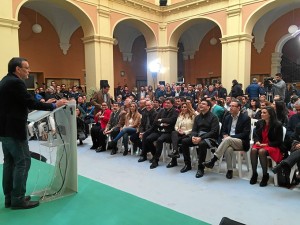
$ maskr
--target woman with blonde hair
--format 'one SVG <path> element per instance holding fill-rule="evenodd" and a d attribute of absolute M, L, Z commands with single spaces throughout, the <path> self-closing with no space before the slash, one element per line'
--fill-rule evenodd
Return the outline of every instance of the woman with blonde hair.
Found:
<path fill-rule="evenodd" d="M 138 108 L 136 103 L 131 103 L 129 112 L 126 114 L 125 119 L 125 124 L 123 128 L 122 127 L 119 133 L 113 140 L 108 143 L 108 149 L 112 149 L 116 147 L 118 139 L 119 140 L 122 136 L 123 138 L 124 150 L 123 154 L 125 157 L 128 153 L 128 136 L 129 136 L 135 133 L 138 133 L 138 129 L 140 125 L 141 121 L 141 115 L 138 111 Z"/>
<path fill-rule="evenodd" d="M 183 138 L 185 138 L 191 133 L 194 122 L 194 119 L 196 115 L 196 113 L 192 107 L 190 103 L 184 102 L 181 106 L 181 111 L 178 117 L 175 125 L 175 129 L 172 133 L 171 140 L 172 138 L 172 149 L 173 147 L 172 153 L 168 155 L 168 156 L 172 158 L 171 162 L 167 165 L 167 169 L 172 167 L 177 166 L 177 158 L 179 158 L 180 157 L 178 149 L 178 143 L 180 143 Z"/>

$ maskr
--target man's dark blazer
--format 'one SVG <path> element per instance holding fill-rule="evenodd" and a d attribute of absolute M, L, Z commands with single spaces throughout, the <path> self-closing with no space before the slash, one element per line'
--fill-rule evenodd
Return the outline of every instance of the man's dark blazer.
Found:
<path fill-rule="evenodd" d="M 154 120 L 153 126 L 147 131 L 156 132 L 162 130 L 164 130 L 165 133 L 171 133 L 174 129 L 178 116 L 178 112 L 176 111 L 174 107 L 170 108 L 172 109 L 167 110 L 165 109 L 161 109 L 156 116 L 156 117 Z M 168 124 L 167 126 L 159 126 L 163 123 Z M 158 119 L 161 119 L 161 121 L 158 121 Z"/>
<path fill-rule="evenodd" d="M 230 135 L 230 133 L 232 122 L 232 118 L 231 114 L 228 114 L 224 119 L 224 121 L 222 125 L 221 136 L 222 139 L 224 134 L 232 137 L 233 138 L 237 138 L 242 140 L 243 147 L 244 151 L 248 151 L 250 147 L 250 142 L 251 122 L 251 118 L 246 114 L 240 112 L 236 126 L 235 133 L 235 135 Z"/>
<path fill-rule="evenodd" d="M 28 94 L 24 81 L 14 74 L 9 73 L 1 80 L 0 85 L 1 106 L 0 111 L 0 137 L 12 137 L 21 140 L 27 140 L 27 121 L 28 113 L 29 109 L 44 110 L 50 111 L 55 108 L 53 104 L 49 103 L 45 103 L 37 102 L 29 92 Z"/>

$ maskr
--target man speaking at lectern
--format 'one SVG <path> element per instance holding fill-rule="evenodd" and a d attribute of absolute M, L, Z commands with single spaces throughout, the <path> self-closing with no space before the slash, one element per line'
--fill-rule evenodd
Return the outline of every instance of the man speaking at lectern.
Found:
<path fill-rule="evenodd" d="M 26 209 L 35 207 L 39 205 L 39 201 L 30 201 L 30 196 L 25 196 L 26 190 L 26 184 L 31 161 L 27 137 L 27 118 L 29 109 L 44 110 L 51 111 L 58 107 L 66 104 L 68 100 L 59 100 L 54 103 L 44 103 L 38 102 L 28 93 L 23 79 L 28 79 L 30 68 L 27 59 L 16 57 L 10 60 L 8 64 L 8 73 L 0 82 L 0 93 L 2 104 L 1 102 L 0 115 L 0 139 L 4 156 L 3 173 L 3 190 L 5 197 L 5 207 L 15 209 Z"/>

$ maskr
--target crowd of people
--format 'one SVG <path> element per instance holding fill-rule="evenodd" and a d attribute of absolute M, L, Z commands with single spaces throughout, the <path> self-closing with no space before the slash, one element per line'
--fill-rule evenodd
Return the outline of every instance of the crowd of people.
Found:
<path fill-rule="evenodd" d="M 291 169 L 300 166 L 300 100 L 296 85 L 292 84 L 287 88 L 280 73 L 260 84 L 255 77 L 251 84 L 245 88 L 245 93 L 241 84 L 236 80 L 232 80 L 232 88 L 228 91 L 219 83 L 207 85 L 173 84 L 159 84 L 154 90 L 151 86 L 135 88 L 131 91 L 126 86 L 116 88 L 114 100 L 109 92 L 110 86 L 106 83 L 89 100 L 80 87 L 74 86 L 68 89 L 65 84 L 58 85 L 53 81 L 49 87 L 40 87 L 36 89 L 34 96 L 27 92 L 23 79 L 28 79 L 30 68 L 27 59 L 16 57 L 10 60 L 8 64 L 8 74 L 0 81 L 0 92 L 2 96 L 6 96 L 0 109 L 0 119 L 1 123 L 0 136 L 4 156 L 3 175 L 3 190 L 5 197 L 5 207 L 15 209 L 26 209 L 38 206 L 40 202 L 31 200 L 30 196 L 25 196 L 27 177 L 31 162 L 28 141 L 43 136 L 43 126 L 48 123 L 49 130 L 55 136 L 56 128 L 51 118 L 38 124 L 26 124 L 29 109 L 46 110 L 50 111 L 67 104 L 69 100 L 76 100 L 77 134 L 79 144 L 83 144 L 84 139 L 90 135 L 93 143 L 90 149 L 100 152 L 111 150 L 111 155 L 118 154 L 118 143 L 121 139 L 124 146 L 123 156 L 127 155 L 129 151 L 129 139 L 134 152 L 139 149 L 139 163 L 150 161 L 150 169 L 154 169 L 159 166 L 159 160 L 166 142 L 172 147 L 168 155 L 170 159 L 167 168 L 178 166 L 177 159 L 183 157 L 184 165 L 179 172 L 185 173 L 192 169 L 190 147 L 196 148 L 198 163 L 195 177 L 200 178 L 204 176 L 205 168 L 213 168 L 216 162 L 225 157 L 227 165 L 226 179 L 233 179 L 233 162 L 234 152 L 241 151 L 250 151 L 250 157 L 253 172 L 249 183 L 254 186 L 258 181 L 258 159 L 262 170 L 262 178 L 259 185 L 264 188 L 269 182 L 268 163 L 269 158 L 278 164 L 271 169 L 274 174 L 280 174 L 286 178 L 290 178 Z M 213 156 L 210 160 L 206 161 L 207 150 L 215 149 Z M 252 126 L 252 120 L 258 121 Z M 251 136 L 254 144 L 250 145 Z"/>
<path fill-rule="evenodd" d="M 150 169 L 156 168 L 159 164 L 159 160 L 166 142 L 172 145 L 167 168 L 177 166 L 177 159 L 182 156 L 184 160 L 184 165 L 180 172 L 184 173 L 192 169 L 190 147 L 195 147 L 197 152 L 198 166 L 196 174 L 196 179 L 204 176 L 205 168 L 213 168 L 217 161 L 225 157 L 227 165 L 226 178 L 233 179 L 233 159 L 235 151 L 250 151 L 252 169 L 253 173 L 249 184 L 256 184 L 258 179 L 257 167 L 259 159 L 262 170 L 262 178 L 259 186 L 266 186 L 269 180 L 268 167 L 268 156 L 278 164 L 273 170 L 274 174 L 283 169 L 285 174 L 289 174 L 293 165 L 300 162 L 298 151 L 293 151 L 289 157 L 290 149 L 300 149 L 300 139 L 297 133 L 300 133 L 300 102 L 296 85 L 287 88 L 280 73 L 273 78 L 260 83 L 255 77 L 250 85 L 243 90 L 242 86 L 237 80 L 233 80 L 231 90 L 227 91 L 220 82 L 208 85 L 195 85 L 180 83 L 160 84 L 153 90 L 152 86 L 141 86 L 138 91 L 136 87 L 130 91 L 127 86 L 115 88 L 115 99 L 109 94 L 110 86 L 106 84 L 88 100 L 82 90 L 78 91 L 76 86 L 67 90 L 65 85 L 57 85 L 53 81 L 45 93 L 40 89 L 36 90 L 35 97 L 37 101 L 47 101 L 47 98 L 74 98 L 77 102 L 77 113 L 78 135 L 79 145 L 90 133 L 93 145 L 89 148 L 98 152 L 111 150 L 111 156 L 118 153 L 118 142 L 121 138 L 125 156 L 129 153 L 129 140 L 134 152 L 140 151 L 138 162 L 147 161 L 150 154 Z M 216 148 L 212 160 L 206 161 L 207 149 Z M 251 119 L 257 119 L 255 127 L 251 132 Z M 254 145 L 250 147 L 250 135 L 253 131 Z M 283 138 L 283 126 L 288 130 Z M 287 160 L 292 156 L 293 160 Z M 297 145 L 292 143 L 297 141 Z"/>

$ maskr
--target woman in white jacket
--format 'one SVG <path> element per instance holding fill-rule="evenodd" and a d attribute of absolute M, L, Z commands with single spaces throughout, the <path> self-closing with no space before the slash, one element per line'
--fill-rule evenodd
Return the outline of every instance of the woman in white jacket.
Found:
<path fill-rule="evenodd" d="M 181 106 L 181 111 L 175 125 L 175 129 L 172 133 L 172 149 L 173 147 L 172 153 L 168 155 L 168 156 L 172 158 L 171 162 L 167 165 L 167 169 L 172 167 L 177 166 L 177 158 L 179 158 L 180 157 L 178 149 L 178 143 L 180 143 L 183 138 L 185 138 L 191 133 L 194 122 L 194 119 L 196 115 L 196 113 L 192 107 L 190 103 L 183 102 Z"/>

